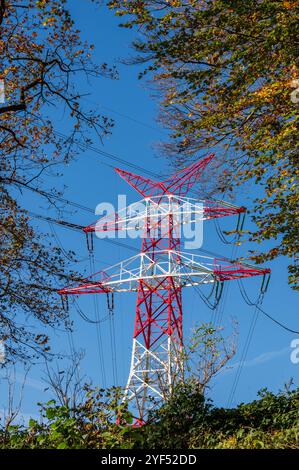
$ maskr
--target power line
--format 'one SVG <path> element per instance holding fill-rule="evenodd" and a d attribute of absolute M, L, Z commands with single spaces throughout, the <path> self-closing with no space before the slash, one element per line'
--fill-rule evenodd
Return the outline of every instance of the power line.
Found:
<path fill-rule="evenodd" d="M 13 181 L 13 183 L 24 188 L 41 195 L 47 198 L 48 199 L 53 199 L 75 207 L 81 210 L 94 214 L 94 210 L 90 209 L 90 208 L 78 203 L 69 200 L 63 197 L 53 193 L 48 192 L 44 190 L 39 189 L 32 186 L 27 185 L 26 182 L 18 181 Z"/>
<path fill-rule="evenodd" d="M 114 293 L 109 294 L 108 292 L 106 295 L 107 301 L 107 305 L 110 316 L 109 322 L 110 344 L 111 350 L 112 368 L 114 385 L 116 385 L 118 381 L 117 374 L 116 348 L 115 330 L 114 317 Z"/>
<path fill-rule="evenodd" d="M 264 315 L 273 322 L 285 330 L 291 333 L 298 334 L 299 334 L 299 331 L 291 329 L 284 324 L 277 320 L 258 305 L 250 300 L 241 281 L 242 280 L 238 280 L 241 294 L 245 302 L 250 306 L 254 306 Z"/>
<path fill-rule="evenodd" d="M 160 181 L 169 176 L 153 172 L 139 165 L 133 163 L 129 161 L 124 158 L 118 156 L 118 155 L 107 152 L 99 148 L 85 143 L 77 140 L 73 140 L 80 149 L 90 150 L 95 153 L 117 162 L 125 165 L 133 169 L 143 173 L 147 175 Z M 62 133 L 56 130 L 53 133 L 65 139 L 70 138 L 66 134 Z M 113 165 L 110 165 L 102 161 L 101 163 L 109 167 L 114 168 Z M 211 201 L 218 202 L 222 201 L 210 197 Z M 197 195 L 197 192 L 191 189 L 190 192 Z M 225 203 L 232 207 L 236 206 L 230 203 Z"/>
<path fill-rule="evenodd" d="M 64 248 L 53 226 L 51 222 L 48 222 L 49 227 L 56 242 L 64 256 L 67 260 L 72 262 L 74 261 L 73 258 L 70 257 L 67 252 Z"/>
<path fill-rule="evenodd" d="M 116 155 L 105 151 L 99 148 L 74 139 L 74 143 L 81 149 L 90 150 L 95 153 L 117 162 L 125 165 L 138 171 L 140 171 L 150 176 L 156 178 L 160 178 L 164 175 L 160 175 L 144 168 L 127 160 Z M 59 131 L 55 130 L 54 133 L 60 137 L 66 139 L 70 138 L 65 134 L 64 134 Z M 107 165 L 105 162 L 101 162 L 104 164 L 111 167 L 111 165 Z"/>
<path fill-rule="evenodd" d="M 231 391 L 229 395 L 228 402 L 228 407 L 232 405 L 236 391 L 240 378 L 248 353 L 249 349 L 253 336 L 256 326 L 258 318 L 258 305 L 262 303 L 265 292 L 262 285 L 259 296 L 257 300 L 254 304 L 252 303 L 255 307 L 254 315 L 251 321 L 250 327 L 248 332 L 240 361 L 237 370 L 233 383 Z M 239 286 L 244 284 L 240 284 L 241 280 L 238 280 Z M 245 288 L 244 291 L 245 293 Z"/>
<path fill-rule="evenodd" d="M 269 319 L 276 324 L 282 328 L 287 331 L 295 334 L 299 334 L 299 332 L 298 330 L 294 330 L 288 327 L 277 320 L 270 315 L 261 308 L 258 306 L 257 305 L 258 310 Z"/>
<path fill-rule="evenodd" d="M 93 101 L 85 98 L 80 98 L 85 101 L 89 102 L 92 104 L 96 105 L 101 108 L 105 109 L 110 112 L 119 116 L 127 119 L 142 126 L 146 127 L 150 129 L 165 135 L 167 135 L 165 131 L 157 127 L 151 126 L 151 125 L 133 117 L 126 114 L 118 111 L 112 108 Z"/>
<path fill-rule="evenodd" d="M 117 369 L 116 352 L 116 348 L 115 329 L 114 316 L 114 312 L 110 314 L 109 323 L 110 339 L 111 351 L 112 365 L 113 375 L 114 385 L 117 385 L 118 380 L 117 375 Z"/>
<path fill-rule="evenodd" d="M 228 399 L 227 407 L 230 407 L 232 405 L 236 391 L 240 378 L 245 362 L 253 336 L 254 332 L 257 323 L 258 315 L 258 311 L 256 307 L 254 315 L 251 321 L 250 327 L 247 335 L 240 362 L 239 362 L 236 374 L 233 383 Z"/>
<path fill-rule="evenodd" d="M 37 219 L 46 221 L 49 223 L 56 224 L 72 230 L 82 232 L 84 226 L 77 224 L 71 223 L 67 221 L 61 219 L 57 219 L 39 214 L 36 214 L 30 211 L 27 212 L 33 217 Z M 135 247 L 134 246 L 125 244 L 117 240 L 108 238 L 103 238 L 103 241 L 113 244 L 117 245 L 123 248 L 127 248 L 135 252 L 139 252 L 139 250 Z M 102 261 L 100 261 L 104 264 L 108 264 Z"/>
<path fill-rule="evenodd" d="M 106 322 L 109 318 L 110 316 L 109 314 L 103 317 L 98 320 L 94 320 L 89 318 L 82 310 L 75 299 L 73 299 L 73 303 L 77 312 L 82 319 L 87 322 L 93 324 L 102 323 Z"/>
<path fill-rule="evenodd" d="M 227 301 L 230 288 L 230 283 L 225 283 L 224 287 L 223 298 L 222 302 L 220 306 L 217 310 L 215 314 L 215 323 L 219 325 L 221 324 L 223 318 L 225 307 Z M 238 250 L 239 247 L 237 243 L 232 246 L 231 257 L 232 260 L 236 259 Z M 237 241 L 239 240 L 240 236 L 238 233 L 237 237 Z"/>
<path fill-rule="evenodd" d="M 209 309 L 215 311 L 217 308 L 220 302 L 222 295 L 222 291 L 223 283 L 221 283 L 220 288 L 220 292 L 219 294 L 215 294 L 215 302 L 212 304 L 209 299 L 213 295 L 215 283 L 213 283 L 213 287 L 209 296 L 205 296 L 199 286 L 195 285 L 193 285 L 194 288 L 197 293 L 201 299 L 206 305 Z M 193 281 L 192 280 L 191 276 L 188 276 L 189 281 Z"/>
<path fill-rule="evenodd" d="M 106 377 L 105 364 L 103 350 L 102 338 L 102 334 L 100 326 L 100 315 L 99 310 L 98 297 L 97 296 L 93 296 L 95 315 L 97 322 L 96 324 L 97 338 L 98 353 L 101 373 L 103 386 L 106 387 Z M 94 257 L 92 252 L 90 250 L 89 254 L 90 260 L 90 267 L 91 273 L 92 275 L 95 271 Z"/>
<path fill-rule="evenodd" d="M 239 288 L 242 296 L 247 305 L 254 307 L 254 315 L 252 319 L 240 361 L 228 400 L 228 407 L 232 405 L 235 394 L 240 378 L 252 339 L 257 322 L 258 318 L 258 313 L 261 313 L 273 322 L 282 328 L 287 331 L 295 334 L 299 334 L 299 331 L 294 330 L 288 327 L 277 320 L 260 307 L 260 305 L 262 302 L 265 291 L 261 290 L 260 294 L 256 302 L 252 302 L 249 298 L 247 294 L 244 286 L 241 279 L 238 279 Z"/>

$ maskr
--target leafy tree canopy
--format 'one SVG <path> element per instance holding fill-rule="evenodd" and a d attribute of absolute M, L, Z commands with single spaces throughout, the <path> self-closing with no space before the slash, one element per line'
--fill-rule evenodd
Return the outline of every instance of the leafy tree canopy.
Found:
<path fill-rule="evenodd" d="M 30 419 L 27 426 L 15 424 L 0 427 L 0 448 L 88 448 L 111 449 L 141 448 L 145 449 L 230 448 L 271 448 L 298 449 L 299 436 L 298 419 L 298 390 L 285 390 L 275 394 L 265 389 L 259 393 L 259 398 L 251 403 L 241 405 L 232 409 L 217 408 L 200 393 L 197 381 L 192 379 L 183 384 L 179 385 L 170 399 L 152 415 L 149 423 L 140 428 L 129 426 L 133 419 L 121 400 L 122 395 L 119 389 L 111 389 L 106 391 L 85 387 L 85 398 L 73 408 L 57 404 L 54 399 L 40 406 L 41 420 Z M 126 424 L 115 424 L 116 417 L 120 412 L 126 419 Z"/>

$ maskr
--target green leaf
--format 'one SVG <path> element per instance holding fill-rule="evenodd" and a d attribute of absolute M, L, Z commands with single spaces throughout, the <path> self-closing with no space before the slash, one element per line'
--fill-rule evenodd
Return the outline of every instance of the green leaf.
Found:
<path fill-rule="evenodd" d="M 57 447 L 57 449 L 66 449 L 68 448 L 68 444 L 65 442 L 60 443 Z"/>

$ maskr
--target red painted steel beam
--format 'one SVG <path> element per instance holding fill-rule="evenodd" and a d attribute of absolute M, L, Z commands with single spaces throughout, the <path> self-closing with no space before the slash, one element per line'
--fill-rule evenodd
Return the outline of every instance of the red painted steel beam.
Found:
<path fill-rule="evenodd" d="M 208 164 L 214 156 L 214 154 L 210 154 L 209 156 L 176 173 L 172 177 L 160 182 L 117 168 L 114 170 L 137 191 L 145 197 L 152 197 L 167 194 L 174 194 L 182 196 L 186 194 L 197 181 Z"/>
<path fill-rule="evenodd" d="M 97 294 L 108 293 L 112 291 L 112 290 L 107 287 L 105 287 L 100 283 L 95 283 L 93 284 L 81 284 L 77 286 L 71 287 L 66 287 L 61 289 L 56 292 L 60 295 L 74 295 L 93 294 Z"/>
<path fill-rule="evenodd" d="M 270 274 L 270 269 L 249 268 L 239 264 L 238 265 L 224 268 L 219 267 L 215 267 L 213 271 L 215 276 L 216 276 L 217 280 L 222 281 L 232 280 L 241 278 L 245 278 L 255 276 L 261 275 Z"/>

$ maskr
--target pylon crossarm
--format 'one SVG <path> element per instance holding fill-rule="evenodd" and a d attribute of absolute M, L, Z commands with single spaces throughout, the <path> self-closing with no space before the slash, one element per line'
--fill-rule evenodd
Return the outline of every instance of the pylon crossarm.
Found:
<path fill-rule="evenodd" d="M 82 280 L 80 284 L 76 286 L 69 285 L 57 291 L 61 295 L 69 295 L 83 293 L 81 294 L 98 293 L 108 293 L 112 291 L 104 283 L 109 279 L 107 274 L 103 269 Z"/>
<path fill-rule="evenodd" d="M 235 215 L 246 212 L 245 208 L 232 205 L 223 201 L 208 201 L 192 198 L 173 195 L 164 195 L 145 198 L 122 209 L 116 213 L 105 216 L 101 218 L 96 222 L 87 226 L 82 229 L 86 232 L 100 232 L 109 234 L 109 232 L 128 231 L 132 231 L 139 232 L 142 237 L 149 228 L 154 233 L 155 229 L 165 231 L 166 235 L 169 225 L 169 218 L 171 215 L 173 228 L 188 224 L 191 222 L 201 221 Z M 163 231 L 161 235 L 163 238 Z"/>
<path fill-rule="evenodd" d="M 141 253 L 129 258 L 87 278 L 83 282 L 77 286 L 67 286 L 58 292 L 65 295 L 96 293 L 119 292 L 137 292 L 140 280 L 144 281 L 144 290 L 148 291 L 152 290 L 157 291 L 165 289 L 161 281 L 167 277 L 172 278 L 175 287 L 189 287 L 193 285 L 197 285 L 267 274 L 270 270 L 256 267 L 238 262 L 229 262 L 225 259 L 219 259 L 202 255 L 172 250 L 158 250 L 151 252 Z"/>
<path fill-rule="evenodd" d="M 216 259 L 215 260 L 214 274 L 219 281 L 227 281 L 240 278 L 245 278 L 254 276 L 265 275 L 270 274 L 271 270 L 267 268 L 258 268 L 257 266 L 251 265 L 248 263 L 241 263 L 237 262 L 230 264 L 225 264 L 222 259 L 220 262 Z"/>

